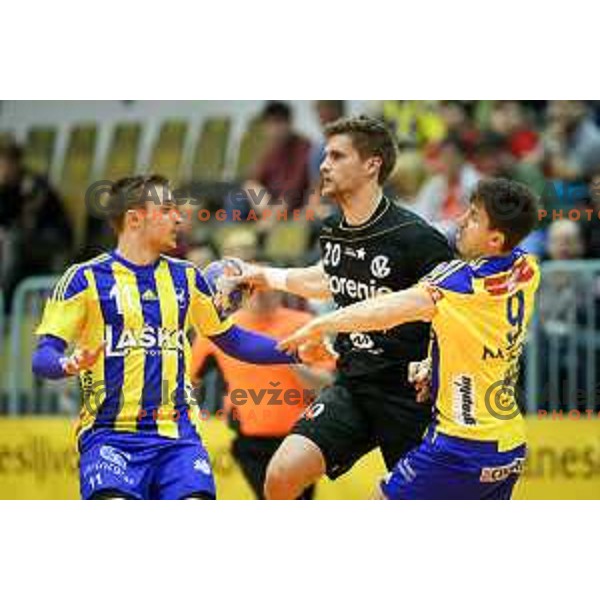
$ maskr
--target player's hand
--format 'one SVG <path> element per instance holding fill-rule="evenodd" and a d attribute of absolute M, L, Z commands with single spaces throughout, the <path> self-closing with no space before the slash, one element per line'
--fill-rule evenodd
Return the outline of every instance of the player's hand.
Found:
<path fill-rule="evenodd" d="M 303 363 L 309 365 L 333 361 L 337 360 L 338 355 L 326 338 L 319 340 L 312 340 L 303 344 L 298 347 L 298 356 Z"/>
<path fill-rule="evenodd" d="M 322 344 L 323 332 L 321 328 L 319 319 L 318 317 L 299 329 L 290 336 L 279 342 L 278 347 L 281 350 L 288 352 L 295 352 L 300 353 L 302 347 L 310 348 L 312 346 Z"/>
<path fill-rule="evenodd" d="M 103 342 L 99 347 L 93 350 L 87 349 L 76 349 L 70 356 L 65 358 L 62 364 L 64 371 L 67 375 L 74 375 L 84 370 L 91 368 L 96 362 L 104 349 L 105 343 Z"/>
<path fill-rule="evenodd" d="M 409 363 L 408 372 L 408 379 L 409 383 L 413 384 L 417 392 L 417 396 L 416 398 L 418 403 L 424 403 L 430 401 L 431 369 L 431 359 L 426 359 L 422 361 Z"/>
<path fill-rule="evenodd" d="M 225 274 L 222 278 L 222 284 L 225 291 L 246 285 L 258 290 L 264 290 L 270 288 L 264 273 L 264 268 L 260 266 L 251 264 L 236 258 L 224 257 L 228 260 L 234 261 L 241 272 L 240 274 Z"/>

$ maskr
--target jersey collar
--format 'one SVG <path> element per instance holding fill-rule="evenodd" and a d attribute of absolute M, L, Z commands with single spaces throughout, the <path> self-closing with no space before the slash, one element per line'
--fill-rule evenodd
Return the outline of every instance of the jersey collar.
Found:
<path fill-rule="evenodd" d="M 368 220 L 360 225 L 349 225 L 346 220 L 343 214 L 339 225 L 340 229 L 351 231 L 359 231 L 369 227 L 379 220 L 387 211 L 390 205 L 389 199 L 383 194 L 378 205 Z"/>
<path fill-rule="evenodd" d="M 509 255 L 483 257 L 471 262 L 470 265 L 473 271 L 475 277 L 486 277 L 509 270 L 517 259 L 524 255 L 525 253 L 521 248 L 516 247 Z"/>
<path fill-rule="evenodd" d="M 153 272 L 156 268 L 162 261 L 162 254 L 158 259 L 152 263 L 146 265 L 142 265 L 136 264 L 126 259 L 122 256 L 115 250 L 109 252 L 113 259 L 122 264 L 129 269 L 137 273 L 146 273 Z"/>

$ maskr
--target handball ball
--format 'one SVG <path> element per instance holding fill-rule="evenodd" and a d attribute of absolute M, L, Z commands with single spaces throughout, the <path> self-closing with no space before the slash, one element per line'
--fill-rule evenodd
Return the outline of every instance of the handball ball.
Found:
<path fill-rule="evenodd" d="M 232 276 L 242 275 L 242 263 L 234 259 L 223 259 L 210 263 L 205 269 L 203 274 L 214 297 L 214 301 L 222 316 L 226 317 L 237 311 L 241 307 L 249 293 L 249 287 L 245 285 L 232 287 L 227 281 L 226 277 Z"/>

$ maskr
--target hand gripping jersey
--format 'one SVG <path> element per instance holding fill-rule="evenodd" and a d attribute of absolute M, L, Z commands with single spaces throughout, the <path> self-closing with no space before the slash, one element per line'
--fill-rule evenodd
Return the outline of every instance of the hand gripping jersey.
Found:
<path fill-rule="evenodd" d="M 415 214 L 394 204 L 385 196 L 370 219 L 361 226 L 350 226 L 338 217 L 331 217 L 324 222 L 320 235 L 322 262 L 333 298 L 339 308 L 377 295 L 411 287 L 440 263 L 452 259 L 452 253 L 444 236 Z M 338 334 L 335 347 L 340 356 L 338 367 L 343 374 L 361 376 L 389 367 L 393 368 L 401 378 L 406 379 L 408 362 L 422 359 L 426 356 L 429 337 L 429 324 L 413 323 L 380 332 Z"/>
<path fill-rule="evenodd" d="M 518 362 L 534 307 L 535 294 L 539 283 L 539 268 L 534 258 L 516 248 L 510 255 L 482 259 L 469 263 L 457 260 L 441 265 L 420 283 L 429 289 L 437 305 L 437 312 L 432 322 L 433 333 L 430 354 L 432 361 L 432 395 L 436 404 L 438 422 L 436 430 L 451 436 L 480 441 L 496 441 L 500 451 L 509 450 L 525 442 L 523 420 L 516 403 L 515 389 L 518 372 Z"/>
<path fill-rule="evenodd" d="M 191 353 L 187 332 L 192 326 L 208 337 L 220 334 L 231 328 L 231 321 L 221 319 L 213 304 L 210 291 L 201 273 L 192 263 L 162 256 L 154 265 L 138 267 L 113 252 L 104 254 L 88 262 L 72 266 L 60 280 L 45 308 L 42 321 L 36 332 L 40 335 L 51 335 L 89 349 L 94 349 L 105 343 L 104 350 L 92 368 L 80 374 L 83 396 L 79 433 L 92 429 L 104 429 L 129 432 L 145 431 L 170 438 L 178 438 L 193 434 L 193 425 L 189 419 L 188 392 L 191 388 L 188 372 L 188 366 Z"/>

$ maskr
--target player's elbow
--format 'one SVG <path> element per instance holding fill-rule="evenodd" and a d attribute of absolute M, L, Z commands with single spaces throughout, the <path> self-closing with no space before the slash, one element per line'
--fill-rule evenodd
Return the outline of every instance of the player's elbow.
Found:
<path fill-rule="evenodd" d="M 32 355 L 31 365 L 32 373 L 39 378 L 52 379 L 57 379 L 64 375 L 55 368 L 51 368 L 55 365 L 50 364 L 45 349 L 37 348 Z"/>
<path fill-rule="evenodd" d="M 59 379 L 66 376 L 61 361 L 66 343 L 59 340 L 48 337 L 44 337 L 39 343 L 32 355 L 31 364 L 32 372 L 38 377 L 49 379 Z"/>

